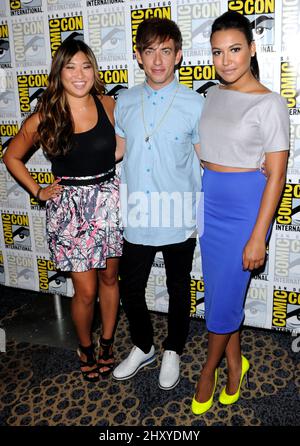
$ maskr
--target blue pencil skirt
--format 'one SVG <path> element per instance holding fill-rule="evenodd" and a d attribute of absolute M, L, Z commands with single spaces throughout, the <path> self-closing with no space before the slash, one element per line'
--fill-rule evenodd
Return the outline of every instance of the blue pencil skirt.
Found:
<path fill-rule="evenodd" d="M 238 330 L 244 319 L 244 304 L 246 293 L 250 278 L 250 271 L 243 271 L 242 258 L 243 250 L 250 236 L 256 221 L 262 197 L 266 183 L 266 179 L 260 171 L 240 172 L 217 172 L 205 168 L 202 183 L 202 198 L 204 202 L 204 206 L 199 206 L 198 225 L 203 217 L 200 212 L 204 213 L 204 229 L 200 239 L 205 297 L 205 317 L 208 330 L 218 334 L 226 334 Z"/>

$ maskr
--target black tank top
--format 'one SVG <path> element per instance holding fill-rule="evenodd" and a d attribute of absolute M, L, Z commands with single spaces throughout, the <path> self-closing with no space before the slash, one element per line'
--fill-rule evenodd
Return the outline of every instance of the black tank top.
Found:
<path fill-rule="evenodd" d="M 72 150 L 65 156 L 61 155 L 52 159 L 52 171 L 55 177 L 60 177 L 64 176 L 71 177 L 76 177 L 93 176 L 107 172 L 115 166 L 115 154 L 116 142 L 114 129 L 105 111 L 101 102 L 97 96 L 93 96 L 96 105 L 98 116 L 97 124 L 91 129 L 87 131 L 79 133 L 74 133 L 72 139 Z"/>

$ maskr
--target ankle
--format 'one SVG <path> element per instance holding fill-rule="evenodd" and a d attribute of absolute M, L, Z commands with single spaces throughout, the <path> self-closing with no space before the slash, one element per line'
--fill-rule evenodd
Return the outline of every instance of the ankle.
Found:
<path fill-rule="evenodd" d="M 201 373 L 200 377 L 206 379 L 214 379 L 215 369 L 207 368 L 209 367 L 204 367 L 201 372 Z"/>
<path fill-rule="evenodd" d="M 217 378 L 217 369 L 215 369 L 212 373 L 205 370 L 202 371 L 197 386 L 195 394 L 196 400 L 197 401 L 202 403 L 208 400 L 211 396 L 214 391 L 215 386 Z"/>
<path fill-rule="evenodd" d="M 227 364 L 227 375 L 230 376 L 236 376 L 241 374 L 242 367 L 242 363 L 241 359 L 235 362 L 231 362 Z"/>
<path fill-rule="evenodd" d="M 103 346 L 108 346 L 112 345 L 114 341 L 114 337 L 108 338 L 110 339 L 104 338 L 102 335 L 100 338 L 100 344 Z"/>
<path fill-rule="evenodd" d="M 90 345 L 86 345 L 78 344 L 78 346 L 81 352 L 86 355 L 92 353 L 90 352 L 94 352 L 94 344 L 92 343 L 88 344 Z"/>

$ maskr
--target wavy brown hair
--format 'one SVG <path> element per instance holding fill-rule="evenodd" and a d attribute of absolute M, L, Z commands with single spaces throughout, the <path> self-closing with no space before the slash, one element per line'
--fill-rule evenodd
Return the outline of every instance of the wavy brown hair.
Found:
<path fill-rule="evenodd" d="M 74 127 L 70 109 L 61 79 L 61 72 L 64 66 L 69 63 L 72 58 L 76 53 L 80 52 L 84 53 L 94 69 L 94 85 L 89 93 L 102 96 L 105 91 L 104 85 L 100 79 L 96 59 L 91 49 L 83 41 L 74 39 L 66 39 L 56 52 L 52 62 L 51 69 L 48 80 L 48 86 L 41 97 L 36 110 L 40 118 L 40 123 L 37 130 L 37 138 L 43 150 L 50 159 L 60 155 L 66 155 L 72 148 L 72 136 L 74 132 Z"/>

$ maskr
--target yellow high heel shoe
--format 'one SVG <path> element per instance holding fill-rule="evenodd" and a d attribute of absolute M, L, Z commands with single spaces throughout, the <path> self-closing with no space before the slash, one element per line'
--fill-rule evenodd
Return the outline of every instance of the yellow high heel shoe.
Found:
<path fill-rule="evenodd" d="M 196 415 L 200 415 L 208 411 L 211 407 L 213 403 L 213 398 L 215 393 L 218 377 L 218 373 L 216 368 L 215 373 L 215 379 L 214 388 L 211 396 L 210 399 L 205 402 L 200 402 L 196 401 L 195 396 L 193 398 L 191 408 L 192 412 Z"/>
<path fill-rule="evenodd" d="M 250 367 L 249 361 L 242 355 L 242 362 L 241 375 L 237 392 L 235 394 L 231 395 L 227 394 L 226 391 L 226 386 L 223 388 L 219 397 L 219 402 L 224 405 L 229 405 L 234 403 L 239 399 L 240 395 L 240 389 L 244 378 L 246 375 L 247 381 L 247 385 L 249 388 L 248 377 L 247 373 Z"/>

